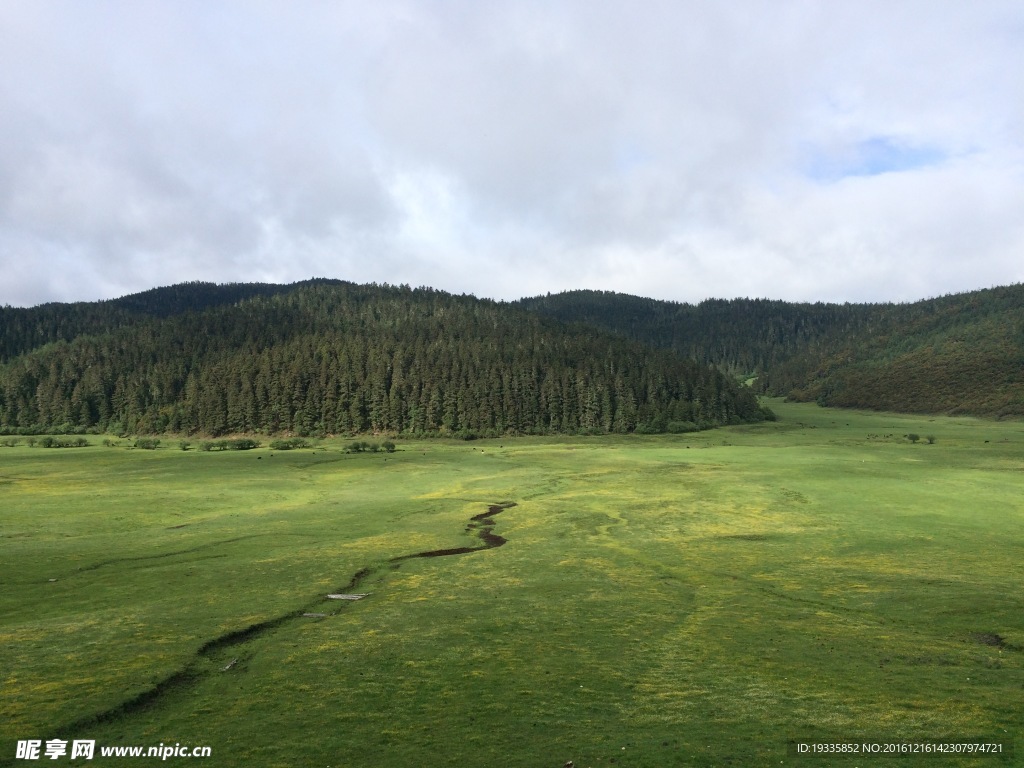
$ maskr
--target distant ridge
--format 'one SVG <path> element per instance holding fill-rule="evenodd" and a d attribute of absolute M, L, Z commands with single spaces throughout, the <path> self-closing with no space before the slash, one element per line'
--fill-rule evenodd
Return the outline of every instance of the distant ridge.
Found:
<path fill-rule="evenodd" d="M 236 283 L 218 284 L 207 282 L 188 282 L 165 287 L 160 287 L 103 302 L 116 308 L 157 317 L 167 317 L 190 311 L 197 312 L 213 307 L 239 302 L 259 296 L 266 297 L 282 294 L 307 285 L 324 284 L 342 285 L 343 281 L 316 279 L 287 285 L 258 283 Z"/>
<path fill-rule="evenodd" d="M 581 323 L 679 353 L 738 375 L 757 378 L 754 385 L 759 392 L 828 405 L 929 413 L 965 413 L 999 417 L 1024 415 L 1024 286 L 1017 284 L 901 304 L 809 304 L 756 299 L 710 300 L 691 305 L 597 291 L 577 291 L 525 299 L 515 303 L 528 310 L 566 322 Z"/>
<path fill-rule="evenodd" d="M 218 284 L 197 281 L 156 288 L 118 298 L 94 302 L 48 303 L 30 308 L 0 307 L 0 362 L 54 341 L 69 341 L 80 335 L 100 333 L 136 322 L 143 317 L 168 317 L 190 311 L 198 311 L 255 297 L 282 294 L 302 285 L 342 281 L 311 280 L 289 285 L 254 283 L 238 283 Z"/>

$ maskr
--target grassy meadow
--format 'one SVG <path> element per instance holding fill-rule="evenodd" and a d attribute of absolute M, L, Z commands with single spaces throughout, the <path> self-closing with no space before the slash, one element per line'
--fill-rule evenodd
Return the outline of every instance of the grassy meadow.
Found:
<path fill-rule="evenodd" d="M 182 452 L 172 440 L 154 451 L 101 447 L 50 449 L 22 445 L 0 449 L 0 764 L 32 764 L 14 759 L 18 739 L 95 739 L 98 745 L 210 745 L 210 760 L 170 759 L 165 764 L 289 766 L 580 766 L 1002 765 L 1024 757 L 1024 423 L 854 412 L 774 402 L 780 421 L 686 435 L 399 442 L 394 454 L 345 454 L 342 439 L 299 451 Z M 998 758 L 808 758 L 789 753 L 790 740 L 907 741 L 982 737 L 1018 745 L 1019 753 Z M 505 546 L 443 557 L 392 559 L 427 551 L 481 546 L 469 519 L 505 502 L 515 503 L 491 518 Z M 370 595 L 359 601 L 326 600 L 325 595 L 348 590 Z M 100 758 L 95 765 L 151 764 L 160 760 Z"/>

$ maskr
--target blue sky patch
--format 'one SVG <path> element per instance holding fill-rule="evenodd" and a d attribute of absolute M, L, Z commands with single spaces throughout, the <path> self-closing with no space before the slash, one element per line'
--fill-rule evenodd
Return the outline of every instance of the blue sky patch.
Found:
<path fill-rule="evenodd" d="M 861 177 L 907 171 L 939 164 L 948 157 L 944 152 L 934 147 L 909 145 L 889 137 L 873 137 L 853 145 L 834 149 L 819 147 L 809 147 L 804 156 L 802 165 L 804 174 L 817 181 L 833 182 L 848 177 Z"/>

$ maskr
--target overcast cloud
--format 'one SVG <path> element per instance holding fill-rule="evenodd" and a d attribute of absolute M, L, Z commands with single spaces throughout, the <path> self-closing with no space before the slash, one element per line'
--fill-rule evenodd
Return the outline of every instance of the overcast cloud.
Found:
<path fill-rule="evenodd" d="M 577 288 L 607 289 L 682 301 L 741 296 L 834 301 L 901 301 L 1024 281 L 1024 2 L 695 0 L 607 2 L 449 1 L 300 2 L 0 0 L 0 305 L 107 298 L 187 280 L 292 282 L 314 276 L 417 285 L 504 299 Z"/>

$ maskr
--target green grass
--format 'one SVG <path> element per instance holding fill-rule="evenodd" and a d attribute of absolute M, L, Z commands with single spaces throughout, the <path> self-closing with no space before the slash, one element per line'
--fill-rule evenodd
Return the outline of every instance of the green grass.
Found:
<path fill-rule="evenodd" d="M 217 766 L 529 766 L 814 765 L 861 765 L 857 760 L 793 758 L 786 752 L 789 739 L 909 740 L 981 736 L 1019 742 L 1024 717 L 1024 424 L 841 411 L 773 401 L 780 422 L 676 436 L 402 442 L 394 455 L 345 455 L 341 439 L 315 450 L 206 453 L 177 450 L 0 448 L 0 764 L 13 759 L 17 739 L 88 738 L 107 745 L 209 744 Z M 465 530 L 469 518 L 504 500 L 517 503 L 494 518 L 506 546 L 455 556 L 387 562 L 404 554 L 480 544 Z M 871 759 L 869 765 L 976 765 L 979 761 L 933 758 Z M 240 642 L 200 651 L 215 638 L 275 619 L 282 620 Z M 366 567 L 360 602 L 325 601 Z M 936 440 L 913 445 L 901 436 L 913 432 Z M 303 611 L 328 613 L 324 619 L 297 617 Z"/>

